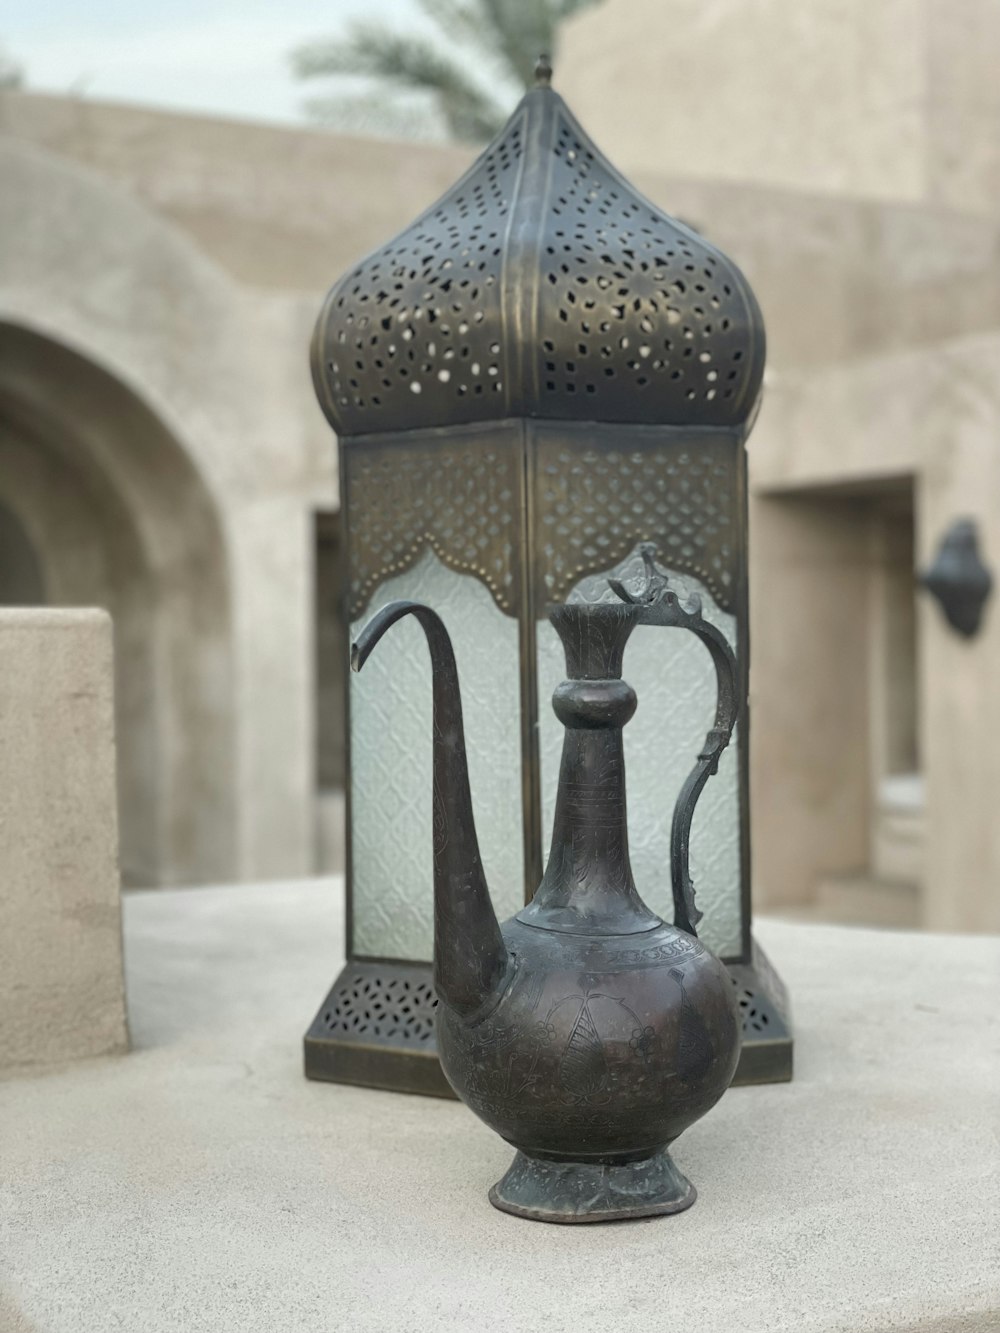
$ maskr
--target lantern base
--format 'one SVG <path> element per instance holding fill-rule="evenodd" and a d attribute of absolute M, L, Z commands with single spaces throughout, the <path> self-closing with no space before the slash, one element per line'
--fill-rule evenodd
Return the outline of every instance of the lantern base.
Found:
<path fill-rule="evenodd" d="M 345 964 L 304 1038 L 305 1075 L 313 1079 L 435 1096 L 455 1097 L 437 1058 L 434 1025 L 435 1000 L 430 964 L 354 959 Z M 786 989 L 755 940 L 747 963 L 738 960 L 725 962 L 737 994 L 743 1021 L 743 1046 L 733 1084 L 769 1083 L 791 1080 L 793 1043 Z"/>
<path fill-rule="evenodd" d="M 430 964 L 353 959 L 347 962 L 312 1022 L 304 1040 L 305 1074 L 313 1079 L 442 1097 L 455 1097 L 437 1057 L 434 1023 L 435 998 Z"/>
<path fill-rule="evenodd" d="M 542 1159 L 519 1151 L 504 1177 L 488 1191 L 490 1202 L 499 1210 L 531 1220 L 563 1224 L 605 1222 L 670 1214 L 686 1210 L 696 1201 L 696 1189 L 679 1170 L 665 1148 L 653 1156 L 639 1161 L 609 1164 Z"/>

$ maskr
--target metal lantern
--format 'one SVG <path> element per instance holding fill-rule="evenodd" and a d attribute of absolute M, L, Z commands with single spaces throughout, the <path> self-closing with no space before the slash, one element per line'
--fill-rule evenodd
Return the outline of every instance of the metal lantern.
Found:
<path fill-rule="evenodd" d="M 694 817 L 690 853 L 705 942 L 727 962 L 744 1012 L 745 1040 L 738 1081 L 789 1078 L 792 1048 L 783 988 L 751 939 L 746 687 L 748 658 L 745 440 L 754 417 L 764 369 L 765 339 L 759 308 L 741 272 L 705 239 L 648 203 L 603 157 L 549 84 L 549 68 L 540 61 L 538 79 L 497 137 L 449 192 L 396 238 L 360 262 L 330 291 L 316 327 L 312 364 L 319 403 L 339 436 L 347 619 L 353 635 L 374 609 L 393 599 L 419 599 L 440 613 L 454 641 L 462 686 L 471 783 L 484 865 L 500 918 L 514 913 L 538 886 L 551 830 L 562 729 L 548 702 L 564 671 L 558 641 L 544 614 L 552 602 L 613 598 L 608 578 L 627 584 L 642 572 L 645 545 L 680 596 L 699 594 L 705 618 L 721 630 L 736 653 L 742 679 L 737 733 Z M 306 1072 L 310 1077 L 447 1095 L 434 1049 L 432 978 L 431 668 L 418 625 L 401 625 L 347 692 L 347 961 L 306 1035 Z M 628 676 L 645 705 L 626 734 L 631 860 L 644 900 L 669 922 L 671 809 L 712 724 L 716 679 L 710 655 L 694 637 L 642 627 L 629 644 Z"/>

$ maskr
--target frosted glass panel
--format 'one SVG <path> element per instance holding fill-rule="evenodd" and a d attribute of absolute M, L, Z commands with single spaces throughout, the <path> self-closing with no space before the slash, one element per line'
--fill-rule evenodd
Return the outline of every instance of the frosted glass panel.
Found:
<path fill-rule="evenodd" d="M 713 722 L 716 696 L 715 672 L 707 649 L 692 633 L 679 629 L 638 627 L 626 647 L 623 675 L 638 694 L 638 710 L 624 731 L 630 852 L 636 885 L 649 907 L 670 922 L 673 917 L 669 864 L 670 826 L 675 800 Z M 721 757 L 718 774 L 710 778 L 696 808 L 691 835 L 690 859 L 697 904 L 704 914 L 698 932 L 710 948 L 723 956 L 741 952 L 741 892 L 738 734 Z M 539 707 L 544 853 L 549 850 L 563 731 L 551 708 L 551 693 L 565 677 L 565 660 L 558 636 L 546 620 L 538 625 Z M 736 617 L 720 611 L 709 593 L 695 578 L 665 570 L 681 599 L 697 591 L 702 597 L 704 618 L 720 629 L 735 649 Z M 615 601 L 604 573 L 581 580 L 568 600 Z M 642 580 L 642 561 L 636 552 L 611 572 L 631 587 Z"/>
<path fill-rule="evenodd" d="M 412 617 L 391 627 L 360 673 L 351 675 L 351 726 L 353 949 L 356 954 L 425 960 L 432 958 L 431 719 L 432 704 L 430 660 L 423 632 Z M 517 621 L 501 613 L 479 580 L 450 571 L 429 550 L 412 569 L 384 583 L 364 615 L 351 627 L 353 638 L 378 608 L 400 598 L 425 602 L 441 615 L 454 644 L 461 687 L 471 787 L 482 858 L 498 916 L 502 920 L 516 912 L 523 902 L 520 712 Z"/>

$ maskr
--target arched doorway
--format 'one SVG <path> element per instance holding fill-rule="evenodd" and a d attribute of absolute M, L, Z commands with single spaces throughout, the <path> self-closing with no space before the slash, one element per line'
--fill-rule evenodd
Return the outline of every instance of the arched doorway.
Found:
<path fill-rule="evenodd" d="M 40 606 L 46 603 L 46 599 L 41 560 L 37 551 L 15 512 L 5 505 L 0 504 L 0 606 Z"/>
<path fill-rule="evenodd" d="M 217 507 L 183 447 L 133 390 L 81 353 L 17 324 L 0 323 L 0 555 L 8 559 L 8 572 L 0 577 L 0 602 L 43 600 L 50 605 L 99 605 L 110 611 L 115 623 L 116 689 L 122 871 L 126 883 L 149 885 L 216 881 L 231 877 L 236 858 L 234 727 L 228 561 Z"/>

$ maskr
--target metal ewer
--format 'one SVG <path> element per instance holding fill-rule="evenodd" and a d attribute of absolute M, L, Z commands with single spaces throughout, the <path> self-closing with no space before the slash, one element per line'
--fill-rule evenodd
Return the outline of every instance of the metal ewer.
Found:
<path fill-rule="evenodd" d="M 551 848 L 545 873 L 530 904 L 498 926 L 483 871 L 471 801 L 455 655 L 447 631 L 437 614 L 419 603 L 395 602 L 376 613 L 357 641 L 351 664 L 360 669 L 388 629 L 412 614 L 426 633 L 433 667 L 434 955 L 438 1047 L 444 1071 L 459 1098 L 518 1150 L 511 1168 L 489 1193 L 496 1208 L 532 1220 L 565 1223 L 609 1221 L 679 1212 L 695 1202 L 696 1191 L 670 1157 L 670 1144 L 720 1098 L 734 1076 L 742 1037 L 739 1009 L 726 968 L 696 938 L 697 911 L 688 865 L 688 835 L 695 806 L 729 739 L 737 716 L 735 659 L 724 638 L 703 622 L 697 602 L 682 606 L 645 551 L 648 579 L 636 595 L 619 585 L 617 603 L 557 605 L 548 612 L 565 648 L 567 676 L 551 700 L 565 733 Z M 627 640 L 641 623 L 692 630 L 710 647 L 718 677 L 715 723 L 677 802 L 673 821 L 674 925 L 665 924 L 640 898 L 629 860 L 622 729 L 637 709 L 636 693 L 620 676 Z"/>

